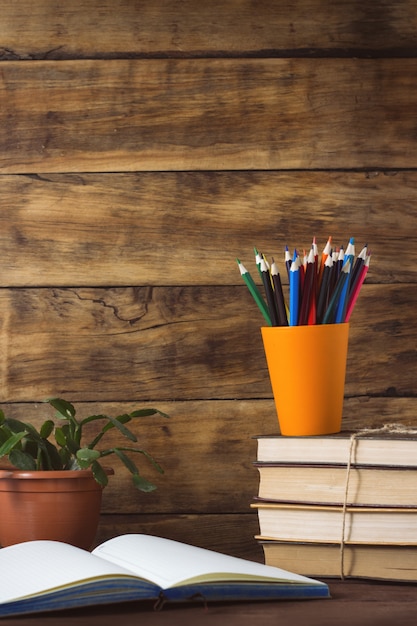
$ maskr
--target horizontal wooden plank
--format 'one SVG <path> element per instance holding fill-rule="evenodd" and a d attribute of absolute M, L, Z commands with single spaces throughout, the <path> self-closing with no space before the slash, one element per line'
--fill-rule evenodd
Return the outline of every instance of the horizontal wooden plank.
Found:
<path fill-rule="evenodd" d="M 4 173 L 89 172 L 191 170 L 238 170 L 372 168 L 413 168 L 417 166 L 416 121 L 417 92 L 412 87 L 417 67 L 417 59 L 163 59 L 157 60 L 111 60 L 2 62 L 3 104 L 0 111 L 0 171 Z"/>
<path fill-rule="evenodd" d="M 200 1 L 154 0 L 150 2 L 127 2 L 123 0 L 90 0 L 87 7 L 83 0 L 60 3 L 49 0 L 38 0 L 35 5 L 31 0 L 23 0 L 17 4 L 12 0 L 2 0 L 1 42 L 3 58 L 35 59 L 40 58 L 59 59 L 73 57 L 156 56 L 276 54 L 283 51 L 287 54 L 313 54 L 317 48 L 332 53 L 356 54 L 390 50 L 409 56 L 415 56 L 417 10 L 412 0 L 384 0 L 375 5 L 349 0 L 344 2 L 318 3 L 314 0 L 301 0 L 277 3 L 272 0 L 259 0 L 255 3 L 248 0 L 214 0 L 206 4 Z M 91 35 L 99 32 L 99 37 Z"/>
<path fill-rule="evenodd" d="M 180 172 L 105 174 L 50 174 L 43 176 L 0 175 L 0 207 L 2 218 L 0 241 L 2 256 L 1 286 L 86 286 L 242 284 L 235 260 L 238 256 L 252 272 L 254 268 L 253 246 L 274 257 L 281 269 L 283 282 L 288 282 L 283 264 L 284 247 L 308 248 L 314 234 L 321 248 L 330 234 L 335 245 L 346 245 L 349 236 L 355 236 L 357 251 L 368 242 L 373 255 L 367 283 L 417 282 L 417 272 L 413 253 L 417 246 L 417 172 L 400 171 L 394 174 L 342 172 Z M 401 252 L 401 264 L 396 261 Z"/>
<path fill-rule="evenodd" d="M 163 476 L 147 473 L 159 487 L 153 494 L 140 495 L 131 487 L 130 477 L 122 467 L 112 460 L 111 464 L 116 472 L 104 494 L 103 513 L 173 513 L 178 514 L 201 513 L 224 514 L 249 513 L 248 506 L 258 491 L 259 475 L 252 464 L 256 459 L 256 435 L 279 433 L 279 426 L 273 404 L 265 400 L 255 401 L 235 401 L 183 402 L 178 405 L 168 403 L 163 405 L 171 416 L 168 425 L 148 421 L 145 433 L 140 438 L 163 464 L 165 471 Z M 386 424 L 396 424 L 405 429 L 415 430 L 417 426 L 416 410 L 417 404 L 416 398 L 360 398 L 346 398 L 342 423 L 344 429 L 378 428 Z M 112 436 L 113 441 L 121 443 L 121 438 Z M 147 470 L 142 462 L 141 471 Z M 136 432 L 141 433 L 143 429 L 139 427 Z"/>
<path fill-rule="evenodd" d="M 203 512 L 222 513 L 250 512 L 249 503 L 257 490 L 257 471 L 251 466 L 256 454 L 256 443 L 253 437 L 259 428 L 262 432 L 276 426 L 277 422 L 272 415 L 268 421 L 260 415 L 255 428 L 254 418 L 248 420 L 245 403 L 215 402 L 201 403 L 157 403 L 157 407 L 170 413 L 170 419 L 155 416 L 137 420 L 128 426 L 137 434 L 141 446 L 155 457 L 162 465 L 165 473 L 161 475 L 140 456 L 135 459 L 142 474 L 156 483 L 158 490 L 149 494 L 142 494 L 134 489 L 128 472 L 115 456 L 106 457 L 105 464 L 115 469 L 115 475 L 110 477 L 108 486 L 104 492 L 103 513 L 199 513 Z M 39 426 L 43 421 L 54 417 L 54 410 L 43 404 L 3 406 L 6 415 L 30 421 Z M 148 406 L 143 402 L 125 404 L 105 403 L 75 404 L 79 417 L 105 412 L 110 415 L 118 415 L 126 410 Z M 116 431 L 110 431 L 103 440 L 105 448 L 127 443 Z M 97 432 L 98 425 L 94 423 L 88 429 L 92 439 Z"/>
<path fill-rule="evenodd" d="M 160 536 L 239 557 L 259 562 L 264 562 L 263 551 L 254 538 L 259 532 L 257 514 L 214 514 L 192 515 L 156 515 L 148 514 L 144 515 L 140 513 L 136 515 L 102 515 L 96 538 L 95 544 L 97 545 L 115 536 L 131 533 L 142 533 Z"/>
<path fill-rule="evenodd" d="M 138 460 L 140 471 L 157 485 L 157 491 L 143 495 L 133 488 L 129 474 L 115 457 L 107 457 L 107 464 L 116 470 L 104 492 L 103 513 L 110 515 L 123 514 L 137 516 L 156 514 L 177 516 L 206 514 L 233 515 L 250 513 L 250 503 L 258 491 L 259 473 L 253 466 L 257 451 L 255 435 L 279 434 L 278 423 L 272 400 L 241 400 L 211 401 L 159 402 L 155 404 L 170 415 L 169 421 L 158 417 L 144 418 L 130 426 L 138 436 L 141 446 L 153 455 L 164 467 L 165 473 L 161 476 L 143 461 Z M 400 424 L 405 428 L 417 428 L 416 398 L 378 398 L 363 396 L 345 399 L 343 429 L 378 428 L 385 424 Z M 1 404 L 6 415 L 30 421 L 38 426 L 46 419 L 54 418 L 54 411 L 42 403 Z M 137 403 L 93 403 L 74 403 L 80 417 L 101 413 L 115 415 L 147 404 Z M 116 431 L 109 431 L 106 446 L 122 445 L 123 441 Z M 95 435 L 97 424 L 90 425 L 90 434 Z"/>
<path fill-rule="evenodd" d="M 260 332 L 263 319 L 244 284 L 240 287 L 195 287 L 96 289 L 92 288 L 54 289 L 6 289 L 0 291 L 0 317 L 1 323 L 0 348 L 2 357 L 0 401 L 29 401 L 66 393 L 75 400 L 172 399 L 200 399 L 261 398 L 270 396 L 271 392 Z M 347 395 L 390 394 L 407 395 L 415 393 L 416 335 L 415 317 L 417 292 L 414 285 L 365 285 L 352 316 L 346 388 Z"/>

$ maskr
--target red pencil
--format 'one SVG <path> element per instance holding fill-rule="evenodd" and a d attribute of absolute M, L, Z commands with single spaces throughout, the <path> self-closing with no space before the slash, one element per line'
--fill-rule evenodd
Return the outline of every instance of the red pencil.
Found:
<path fill-rule="evenodd" d="M 355 304 L 369 268 L 371 255 L 369 254 L 366 259 L 362 268 L 358 279 L 357 280 L 352 293 L 350 295 L 347 307 L 345 318 L 345 322 L 348 322 L 350 318 Z"/>

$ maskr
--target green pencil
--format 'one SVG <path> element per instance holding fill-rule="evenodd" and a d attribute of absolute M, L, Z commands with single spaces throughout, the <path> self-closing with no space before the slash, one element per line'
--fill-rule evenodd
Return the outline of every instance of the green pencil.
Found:
<path fill-rule="evenodd" d="M 240 261 L 238 258 L 237 261 L 241 275 L 247 286 L 251 294 L 259 308 L 261 312 L 269 326 L 272 326 L 271 318 L 270 317 L 267 306 L 249 272 Z"/>

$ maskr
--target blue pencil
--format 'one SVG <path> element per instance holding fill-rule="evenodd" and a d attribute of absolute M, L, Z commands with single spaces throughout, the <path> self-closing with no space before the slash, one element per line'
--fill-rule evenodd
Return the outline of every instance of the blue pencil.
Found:
<path fill-rule="evenodd" d="M 351 237 L 347 246 L 345 253 L 344 261 L 348 260 L 349 258 L 352 263 L 353 263 L 355 252 L 354 238 L 352 237 Z"/>
<path fill-rule="evenodd" d="M 331 297 L 330 301 L 324 315 L 322 324 L 334 323 L 335 315 L 339 300 L 344 287 L 347 282 L 348 282 L 349 278 L 351 264 L 348 262 L 344 264 L 341 272 Z"/>
<path fill-rule="evenodd" d="M 343 288 L 340 294 L 336 309 L 335 318 L 335 322 L 339 323 L 343 322 L 346 310 L 350 281 L 350 273 L 354 262 L 355 250 L 354 239 L 355 238 L 351 237 L 345 251 L 343 265 L 349 264 L 349 277 L 345 280 Z"/>
<path fill-rule="evenodd" d="M 350 255 L 345 262 L 345 268 L 342 270 L 347 273 L 347 277 L 344 282 L 339 298 L 337 305 L 335 319 L 335 323 L 342 323 L 345 317 L 347 305 L 349 291 L 350 275 L 352 264 Z"/>
<path fill-rule="evenodd" d="M 294 254 L 294 258 L 291 264 L 289 275 L 290 314 L 289 325 L 292 326 L 296 326 L 298 323 L 299 309 L 300 285 L 300 267 L 297 262 L 296 258 L 296 254 Z"/>
<path fill-rule="evenodd" d="M 316 297 L 315 290 L 315 283 L 314 279 L 316 271 L 314 248 L 312 247 L 308 256 L 304 280 L 299 316 L 299 325 L 306 325 L 308 321 L 311 304 L 312 299 Z"/>

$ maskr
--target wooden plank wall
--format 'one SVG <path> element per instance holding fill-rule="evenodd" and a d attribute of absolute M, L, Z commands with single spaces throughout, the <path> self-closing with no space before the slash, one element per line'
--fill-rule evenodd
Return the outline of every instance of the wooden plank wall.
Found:
<path fill-rule="evenodd" d="M 323 246 L 329 234 L 341 246 L 353 235 L 359 247 L 368 242 L 373 254 L 370 272 L 351 322 L 344 419 L 344 427 L 370 427 L 392 422 L 416 427 L 416 381 L 417 115 L 417 6 L 412 0 L 321 2 L 317 0 L 278 1 L 122 0 L 2 1 L 0 26 L 0 241 L 1 249 L 0 330 L 0 404 L 8 414 L 40 422 L 47 413 L 41 400 L 58 394 L 77 404 L 80 414 L 127 409 L 150 403 L 170 413 L 171 420 L 145 419 L 140 440 L 166 467 L 163 478 L 150 474 L 160 488 L 153 494 L 143 497 L 134 492 L 125 473 L 118 472 L 105 492 L 104 511 L 98 541 L 125 531 L 146 531 L 261 560 L 253 535 L 257 530 L 256 515 L 248 508 L 259 479 L 251 464 L 257 453 L 253 435 L 279 432 L 259 331 L 263 321 L 237 271 L 236 256 L 253 270 L 253 245 L 281 260 L 284 246 L 309 247 L 313 234 Z"/>

